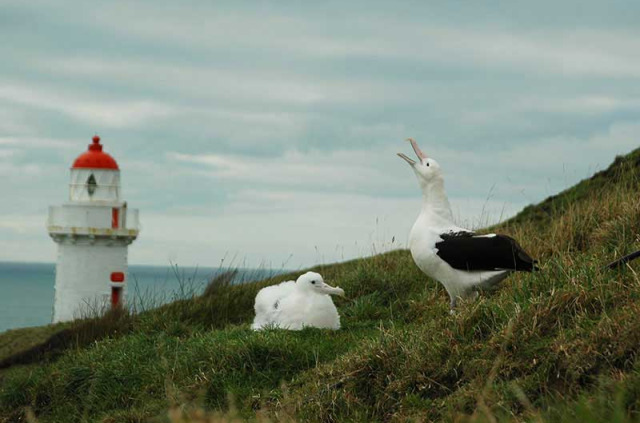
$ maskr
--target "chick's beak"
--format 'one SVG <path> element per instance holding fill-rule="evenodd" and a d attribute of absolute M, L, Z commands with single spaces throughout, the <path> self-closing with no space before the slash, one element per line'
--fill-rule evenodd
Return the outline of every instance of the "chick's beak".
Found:
<path fill-rule="evenodd" d="M 345 295 L 344 290 L 338 287 L 333 287 L 325 283 L 324 283 L 322 288 L 324 292 L 330 295 L 336 295 L 344 297 Z"/>

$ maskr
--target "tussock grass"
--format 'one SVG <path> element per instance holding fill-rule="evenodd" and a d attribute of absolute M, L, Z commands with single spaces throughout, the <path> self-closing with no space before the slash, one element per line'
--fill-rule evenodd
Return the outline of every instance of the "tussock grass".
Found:
<path fill-rule="evenodd" d="M 56 358 L 67 350 L 74 348 L 81 348 L 107 337 L 114 337 L 126 334 L 131 331 L 133 318 L 127 310 L 120 308 L 109 310 L 99 316 L 76 320 L 70 323 L 58 324 L 32 330 L 25 329 L 19 330 L 14 333 L 9 332 L 10 338 L 14 338 L 16 334 L 29 334 L 24 338 L 19 338 L 14 341 L 13 348 L 11 343 L 5 348 L 6 352 L 0 362 L 0 370 L 14 366 L 41 362 Z M 50 335 L 44 339 L 43 334 Z"/>
<path fill-rule="evenodd" d="M 30 348 L 36 345 L 44 343 L 49 337 L 55 333 L 64 329 L 68 325 L 64 324 L 51 325 L 40 327 L 34 327 L 8 330 L 0 335 L 0 362 L 4 361 L 9 357 L 21 353 Z"/>
<path fill-rule="evenodd" d="M 255 294 L 261 287 L 294 278 L 298 275 L 280 275 L 261 282 L 233 285 L 233 274 L 220 275 L 202 294 L 128 316 L 122 330 L 112 331 L 113 324 L 93 322 L 93 329 L 77 332 L 75 340 L 53 354 L 33 355 L 32 360 L 12 362 L 0 375 L 0 422 L 23 421 L 29 409 L 38 421 L 169 422 L 286 421 L 361 422 L 432 421 L 491 422 L 501 421 L 632 422 L 640 417 L 640 282 L 637 261 L 611 272 L 605 264 L 640 247 L 640 149 L 617 160 L 609 169 L 491 229 L 512 235 L 542 264 L 540 273 L 512 275 L 496 293 L 462 305 L 455 316 L 449 316 L 446 293 L 436 282 L 428 280 L 414 265 L 408 251 L 401 250 L 315 269 L 330 283 L 342 286 L 349 297 L 336 299 L 344 329 L 337 332 L 313 329 L 296 332 L 273 330 L 254 332 L 249 329 Z"/>

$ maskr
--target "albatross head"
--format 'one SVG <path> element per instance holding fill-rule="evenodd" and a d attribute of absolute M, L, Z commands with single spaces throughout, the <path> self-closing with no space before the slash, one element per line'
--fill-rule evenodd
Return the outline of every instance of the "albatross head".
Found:
<path fill-rule="evenodd" d="M 296 281 L 298 288 L 303 290 L 303 291 L 316 293 L 319 294 L 326 294 L 344 296 L 344 290 L 338 287 L 333 287 L 325 283 L 321 275 L 317 273 L 313 272 L 307 272 L 299 277 Z"/>
<path fill-rule="evenodd" d="M 442 181 L 442 172 L 439 164 L 433 159 L 423 153 L 415 141 L 411 138 L 407 139 L 411 144 L 419 160 L 417 162 L 402 153 L 398 153 L 398 156 L 405 160 L 412 168 L 416 174 L 421 185 L 421 186 L 425 183 L 429 183 L 437 180 Z"/>

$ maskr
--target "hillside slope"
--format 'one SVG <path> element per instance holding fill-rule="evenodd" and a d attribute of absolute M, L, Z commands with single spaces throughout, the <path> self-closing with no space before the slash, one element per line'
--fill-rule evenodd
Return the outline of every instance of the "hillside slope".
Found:
<path fill-rule="evenodd" d="M 254 295 L 260 287 L 290 278 L 288 274 L 255 284 L 233 286 L 215 281 L 205 295 L 177 302 L 135 315 L 115 314 L 52 329 L 54 343 L 43 341 L 36 331 L 33 343 L 23 342 L 9 352 L 0 349 L 0 422 L 22 421 L 28 408 L 43 422 L 103 421 L 110 422 L 168 421 L 167 410 L 172 409 L 171 421 L 206 421 L 201 414 L 236 406 L 241 417 L 255 417 L 256 409 L 276 420 L 324 421 L 437 421 L 441 420 L 504 421 L 546 420 L 555 421 L 635 421 L 640 411 L 640 362 L 636 356 L 640 339 L 640 283 L 637 262 L 619 271 L 606 271 L 602 265 L 640 246 L 640 149 L 620 158 L 608 169 L 492 228 L 516 236 L 524 247 L 541 261 L 542 272 L 511 276 L 496 294 L 462 305 L 458 314 L 450 317 L 445 290 L 422 275 L 406 250 L 313 269 L 345 289 L 349 298 L 336 300 L 344 328 L 336 332 L 308 329 L 299 332 L 271 331 L 256 333 L 249 330 Z M 0 346 L 15 341 L 16 332 L 0 335 Z M 28 338 L 28 329 L 19 333 Z"/>

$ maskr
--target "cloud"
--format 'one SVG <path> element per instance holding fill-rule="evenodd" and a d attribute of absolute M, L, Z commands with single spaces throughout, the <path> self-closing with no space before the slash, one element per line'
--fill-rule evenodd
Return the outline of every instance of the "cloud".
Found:
<path fill-rule="evenodd" d="M 49 149 L 73 149 L 78 147 L 77 144 L 67 140 L 54 139 L 50 138 L 31 137 L 19 136 L 6 136 L 4 137 L 0 136 L 0 146 L 7 145 L 18 147 L 33 147 Z"/>
<path fill-rule="evenodd" d="M 602 77 L 640 78 L 640 58 L 631 53 L 640 50 L 640 43 L 637 30 L 610 28 L 603 29 L 579 28 L 568 30 L 561 26 L 537 30 L 524 28 L 516 32 L 512 28 L 502 29 L 494 23 L 481 25 L 445 25 L 427 16 L 421 21 L 416 21 L 415 17 L 381 16 L 372 11 L 365 19 L 354 19 L 352 10 L 334 18 L 328 27 L 324 22 L 310 19 L 305 13 L 292 13 L 274 8 L 265 13 L 245 10 L 239 13 L 232 10 L 220 13 L 218 8 L 196 8 L 192 10 L 181 8 L 153 8 L 140 7 L 137 13 L 124 13 L 118 8 L 108 8 L 98 15 L 99 24 L 110 31 L 127 32 L 131 37 L 152 41 L 158 41 L 208 51 L 229 48 L 280 51 L 302 58 L 309 57 L 332 59 L 355 57 L 451 64 L 475 67 L 479 65 L 495 69 L 547 74 Z"/>
<path fill-rule="evenodd" d="M 46 221 L 46 217 L 37 215 L 3 214 L 0 223 L 0 231 L 5 230 L 11 231 L 15 233 L 23 235 L 27 234 L 31 236 L 36 236 L 46 233 L 45 225 Z"/>
<path fill-rule="evenodd" d="M 216 266 L 223 257 L 233 257 L 251 267 L 269 262 L 272 267 L 279 268 L 282 262 L 288 261 L 290 267 L 300 267 L 312 264 L 333 262 L 406 247 L 408 233 L 420 208 L 420 198 L 416 186 L 414 196 L 407 198 L 391 198 L 352 194 L 318 193 L 291 190 L 267 191 L 248 189 L 239 191 L 229 198 L 223 212 L 206 214 L 199 210 L 191 212 L 185 210 L 181 215 L 146 213 L 141 216 L 144 228 L 140 238 L 131 248 L 132 259 L 141 262 L 158 262 L 159 257 L 149 256 L 153 251 L 162 251 L 161 262 L 170 258 L 184 265 Z M 510 214 L 525 203 L 515 204 L 484 198 L 453 198 L 452 203 L 457 222 L 476 228 L 495 222 L 499 217 L 498 213 Z"/>
<path fill-rule="evenodd" d="M 139 126 L 150 120 L 163 118 L 175 114 L 177 110 L 173 106 L 150 100 L 138 100 L 134 99 L 120 101 L 88 99 L 69 93 L 62 94 L 55 90 L 13 83 L 0 84 L 0 99 L 13 103 L 45 110 L 55 111 L 85 123 L 118 128 Z"/>
<path fill-rule="evenodd" d="M 167 158 L 177 163 L 193 164 L 202 166 L 191 166 L 190 170 L 194 176 L 203 176 L 226 181 L 256 186 L 287 187 L 298 187 L 313 192 L 323 191 L 348 192 L 386 192 L 404 185 L 405 181 L 397 176 L 398 171 L 390 174 L 384 166 L 390 162 L 396 164 L 395 155 L 389 148 L 382 150 L 351 150 L 311 151 L 304 153 L 294 150 L 288 150 L 282 156 L 265 158 L 248 155 L 202 154 L 195 155 L 172 152 L 165 153 Z"/>
<path fill-rule="evenodd" d="M 31 178 L 35 176 L 43 176 L 44 174 L 43 170 L 40 166 L 35 164 L 15 165 L 11 163 L 7 162 L 0 162 L 0 175 L 9 178 L 16 179 L 22 177 L 27 177 Z M 14 154 L 8 154 L 7 157 L 12 157 Z M 0 159 L 2 159 L 2 153 L 0 153 Z"/>
<path fill-rule="evenodd" d="M 230 69 L 204 64 L 197 66 L 186 64 L 180 65 L 155 61 L 134 59 L 120 60 L 102 60 L 96 57 L 88 60 L 84 58 L 73 58 L 40 60 L 38 65 L 58 73 L 68 75 L 80 75 L 95 78 L 101 77 L 127 84 L 139 84 L 152 87 L 156 90 L 164 90 L 172 92 L 178 92 L 183 96 L 188 93 L 192 98 L 222 98 L 235 101 L 250 99 L 265 102 L 281 102 L 297 104 L 313 103 L 323 100 L 326 95 L 318 86 L 310 81 L 301 80 L 297 77 L 292 78 L 263 71 Z"/>
<path fill-rule="evenodd" d="M 1 104 L 0 105 L 0 135 L 9 134 L 28 134 L 33 132 L 33 128 L 27 123 L 27 119 L 24 113 Z"/>
<path fill-rule="evenodd" d="M 296 191 L 280 192 L 257 195 L 255 191 L 240 191 L 227 206 L 224 214 L 209 216 L 197 215 L 187 219 L 178 216 L 150 214 L 142 215 L 144 230 L 137 245 L 131 246 L 132 258 L 148 263 L 149 245 L 162 246 L 160 250 L 186 265 L 197 264 L 204 266 L 216 265 L 223 256 L 237 256 L 241 260 L 246 260 L 249 266 L 271 262 L 276 268 L 290 257 L 289 265 L 296 267 L 311 263 L 328 262 L 369 254 L 392 246 L 396 248 L 403 246 L 408 232 L 420 200 L 398 200 L 355 195 L 315 194 Z M 274 207 L 274 201 L 283 199 L 285 207 Z M 175 239 L 183 240 L 176 244 Z"/>
<path fill-rule="evenodd" d="M 631 41 L 637 34 L 630 32 L 576 30 L 572 31 L 560 30 L 526 32 L 515 34 L 511 32 L 482 29 L 465 30 L 444 28 L 430 29 L 412 28 L 416 34 L 443 42 L 439 45 L 422 45 L 421 51 L 433 54 L 434 50 L 440 53 L 447 53 L 444 60 L 465 61 L 493 68 L 519 69 L 531 73 L 546 73 L 577 76 L 603 76 L 640 78 L 640 59 L 628 53 L 640 48 L 640 42 Z"/>
<path fill-rule="evenodd" d="M 506 121 L 522 120 L 523 125 L 528 118 L 528 124 L 531 128 L 537 124 L 531 117 L 536 117 L 541 115 L 558 117 L 563 116 L 573 116 L 587 118 L 597 116 L 625 113 L 640 113 L 640 97 L 618 96 L 588 95 L 574 96 L 565 94 L 561 95 L 556 94 L 547 96 L 533 95 L 525 95 L 514 98 L 512 102 L 499 106 L 463 111 L 460 117 L 460 121 L 468 125 L 498 125 Z"/>
<path fill-rule="evenodd" d="M 1 160 L 13 157 L 16 153 L 16 150 L 8 149 L 0 149 L 0 160 Z M 0 144 L 1 146 L 1 142 Z"/>
<path fill-rule="evenodd" d="M 231 115 L 236 118 L 244 116 L 282 122 L 283 118 L 298 115 L 308 107 L 335 104 L 353 105 L 368 102 L 380 102 L 393 103 L 404 102 L 421 87 L 421 82 L 409 80 L 382 81 L 380 75 L 362 75 L 363 65 L 357 65 L 350 71 L 336 75 L 326 73 L 322 68 L 316 69 L 315 61 L 309 62 L 303 69 L 282 67 L 275 62 L 262 63 L 258 65 L 242 64 L 230 69 L 214 61 L 195 63 L 175 63 L 168 61 L 135 58 L 106 60 L 97 57 L 47 57 L 29 61 L 33 66 L 67 77 L 82 77 L 90 79 L 106 80 L 124 87 L 146 88 L 152 92 L 179 98 L 190 105 L 189 113 L 212 113 L 216 116 Z"/>
<path fill-rule="evenodd" d="M 421 199 L 411 171 L 395 154 L 412 150 L 401 140 L 412 135 L 443 167 L 454 213 L 461 223 L 477 226 L 514 213 L 526 203 L 539 201 L 608 165 L 615 155 L 638 147 L 639 129 L 640 34 L 633 18 L 636 6 L 582 2 L 578 14 L 568 5 L 542 1 L 525 5 L 504 1 L 498 9 L 454 3 L 422 5 L 375 2 L 344 2 L 284 4 L 269 1 L 250 6 L 229 2 L 190 4 L 155 2 L 85 4 L 71 1 L 34 3 L 12 2 L 1 30 L 4 63 L 0 78 L 0 173 L 4 182 L 0 246 L 5 258 L 53 260 L 53 245 L 42 230 L 28 225 L 46 217 L 46 207 L 67 199 L 68 166 L 97 130 L 122 168 L 123 191 L 130 206 L 140 208 L 143 232 L 131 250 L 132 262 L 165 264 L 173 257 L 186 264 L 215 264 L 229 251 L 252 262 L 283 262 L 293 253 L 295 265 L 350 258 L 377 250 L 391 239 L 403 246 Z"/>

